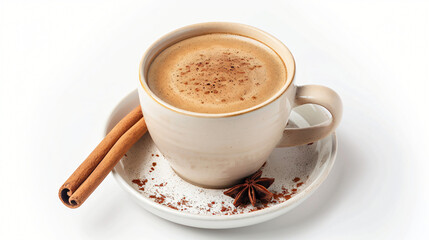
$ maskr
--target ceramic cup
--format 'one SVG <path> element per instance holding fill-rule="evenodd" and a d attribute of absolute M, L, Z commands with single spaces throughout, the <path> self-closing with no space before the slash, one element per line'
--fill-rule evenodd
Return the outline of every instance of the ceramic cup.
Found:
<path fill-rule="evenodd" d="M 342 105 L 340 97 L 332 90 L 326 87 L 315 85 L 295 86 L 295 63 L 292 54 L 282 42 L 267 33 L 251 26 L 235 23 L 204 23 L 187 26 L 176 30 L 162 37 L 148 48 L 142 59 L 139 68 L 140 83 L 138 89 L 143 114 L 150 134 L 154 142 L 178 175 L 189 182 L 201 186 L 209 188 L 218 188 L 227 187 L 236 183 L 243 178 L 255 172 L 263 165 L 274 148 L 305 144 L 316 141 L 330 134 L 339 124 L 342 113 Z M 150 64 L 158 54 L 166 48 L 182 40 L 196 36 L 212 33 L 227 33 L 245 36 L 255 39 L 272 48 L 282 58 L 287 70 L 287 78 L 283 87 L 266 101 L 247 109 L 234 112 L 217 114 L 209 114 L 192 112 L 177 108 L 163 101 L 152 92 L 147 83 L 147 74 Z M 331 113 L 330 121 L 322 124 L 306 128 L 292 129 L 285 129 L 292 108 L 308 103 L 321 105 Z"/>

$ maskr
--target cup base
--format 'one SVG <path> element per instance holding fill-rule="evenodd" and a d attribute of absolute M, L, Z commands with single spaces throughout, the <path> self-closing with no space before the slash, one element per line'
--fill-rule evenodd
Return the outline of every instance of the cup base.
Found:
<path fill-rule="evenodd" d="M 197 183 L 190 180 L 179 173 L 172 167 L 170 165 L 171 169 L 175 172 L 175 174 L 185 181 L 195 186 L 196 186 L 207 189 L 222 189 L 230 187 L 240 182 L 240 180 L 234 181 L 233 182 L 221 185 L 215 185 L 217 186 L 211 185 L 206 185 Z"/>

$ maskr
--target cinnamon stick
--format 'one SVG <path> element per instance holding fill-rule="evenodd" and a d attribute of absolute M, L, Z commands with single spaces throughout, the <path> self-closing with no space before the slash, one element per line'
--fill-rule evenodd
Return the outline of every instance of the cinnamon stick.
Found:
<path fill-rule="evenodd" d="M 75 171 L 63 185 L 59 191 L 59 196 L 61 200 L 67 207 L 76 208 L 80 206 L 104 179 L 122 157 L 131 147 L 139 139 L 146 133 L 147 129 L 141 110 L 140 106 L 132 111 L 126 116 L 113 128 L 80 166 Z"/>

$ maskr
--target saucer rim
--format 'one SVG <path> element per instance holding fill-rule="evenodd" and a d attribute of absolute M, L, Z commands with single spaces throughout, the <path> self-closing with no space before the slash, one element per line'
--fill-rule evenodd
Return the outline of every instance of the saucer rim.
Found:
<path fill-rule="evenodd" d="M 236 220 L 257 217 L 275 213 L 279 216 L 299 205 L 303 201 L 314 193 L 317 189 L 327 178 L 336 160 L 338 142 L 335 131 L 323 139 L 332 138 L 332 145 L 330 161 L 325 167 L 321 174 L 309 185 L 293 197 L 286 201 L 257 211 L 232 215 L 204 215 L 178 211 L 159 204 L 141 194 L 135 189 L 127 183 L 127 182 L 116 170 L 116 165 L 112 171 L 113 177 L 118 181 L 121 187 L 136 198 L 140 203 L 144 203 L 143 207 L 151 212 L 153 211 L 149 207 L 155 208 L 157 210 L 180 218 L 185 217 L 192 220 L 215 221 Z M 126 102 L 131 100 L 135 94 L 138 97 L 137 89 L 135 89 L 122 98 L 111 111 L 103 129 L 102 136 L 105 137 L 109 130 L 109 125 L 120 106 L 126 104 Z"/>

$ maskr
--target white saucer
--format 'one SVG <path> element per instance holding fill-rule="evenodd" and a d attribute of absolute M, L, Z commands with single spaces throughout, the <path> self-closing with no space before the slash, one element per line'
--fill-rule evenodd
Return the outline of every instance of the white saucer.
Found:
<path fill-rule="evenodd" d="M 286 148 L 279 148 L 274 150 L 263 169 L 263 177 L 274 177 L 276 182 L 268 189 L 278 195 L 265 206 L 261 205 L 256 207 L 250 206 L 236 208 L 232 205 L 233 199 L 223 194 L 224 189 L 206 189 L 195 186 L 183 180 L 175 174 L 153 142 L 149 134 L 145 134 L 128 152 L 124 158 L 114 168 L 113 175 L 123 188 L 145 209 L 161 217 L 176 223 L 194 227 L 219 229 L 226 228 L 233 228 L 251 225 L 272 219 L 285 213 L 298 205 L 313 193 L 327 177 L 335 161 L 337 141 L 334 134 L 310 145 Z M 314 105 L 305 105 L 295 109 L 291 114 L 289 127 L 296 126 L 303 127 L 320 123 L 328 119 L 328 116 L 323 109 Z M 137 89 L 129 94 L 116 106 L 107 122 L 105 133 L 109 132 L 118 121 L 139 104 Z"/>

